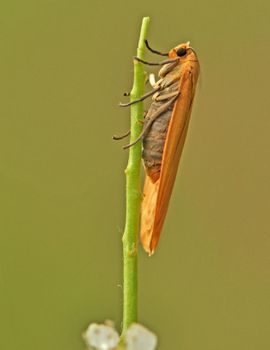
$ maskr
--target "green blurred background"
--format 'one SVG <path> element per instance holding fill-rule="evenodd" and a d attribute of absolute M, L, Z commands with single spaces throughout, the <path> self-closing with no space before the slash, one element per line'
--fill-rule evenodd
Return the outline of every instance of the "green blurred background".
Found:
<path fill-rule="evenodd" d="M 129 128 L 129 111 L 117 108 L 123 92 L 130 89 L 132 81 L 132 57 L 135 53 L 142 16 L 151 16 L 149 40 L 154 48 L 165 51 L 181 42 L 190 40 L 201 61 L 201 75 L 187 141 L 162 237 L 155 255 L 150 258 L 139 249 L 139 320 L 159 335 L 159 349 L 203 350 L 270 349 L 270 299 L 269 218 L 270 178 L 269 149 L 270 145 L 269 98 L 270 27 L 269 18 L 270 4 L 268 0 L 248 1 L 161 1 L 111 2 L 84 0 L 1 1 L 0 8 L 0 191 L 1 195 L 0 248 L 0 349 L 55 350 L 84 350 L 81 334 L 90 321 L 114 320 L 119 328 L 121 321 L 122 266 L 121 239 L 124 222 L 124 170 L 128 154 L 121 149 L 122 143 L 113 143 L 111 135 Z M 147 59 L 158 60 L 158 56 L 148 54 Z"/>

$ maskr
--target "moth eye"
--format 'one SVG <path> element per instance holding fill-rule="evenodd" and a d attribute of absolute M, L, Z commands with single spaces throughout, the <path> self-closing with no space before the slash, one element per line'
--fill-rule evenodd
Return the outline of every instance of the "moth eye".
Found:
<path fill-rule="evenodd" d="M 178 49 L 177 52 L 176 52 L 179 57 L 184 56 L 187 52 L 186 48 L 181 47 L 181 48 Z"/>

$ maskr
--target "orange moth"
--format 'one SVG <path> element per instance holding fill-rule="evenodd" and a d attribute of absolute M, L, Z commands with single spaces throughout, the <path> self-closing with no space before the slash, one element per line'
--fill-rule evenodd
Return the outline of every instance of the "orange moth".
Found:
<path fill-rule="evenodd" d="M 143 143 L 143 149 L 142 156 L 145 168 L 145 177 L 141 215 L 141 242 L 145 250 L 151 255 L 155 250 L 158 243 L 162 228 L 168 208 L 171 195 L 177 172 L 180 159 L 187 133 L 196 86 L 199 74 L 199 63 L 195 52 L 188 42 L 178 45 L 165 54 L 159 52 L 150 48 L 147 41 L 145 41 L 147 48 L 154 53 L 165 56 L 169 58 L 159 63 L 151 63 L 135 58 L 144 64 L 155 65 L 163 65 L 159 72 L 159 80 L 153 84 L 153 90 L 143 96 L 138 100 L 125 104 L 120 104 L 123 106 L 128 106 L 144 99 L 152 95 L 152 103 L 145 117 L 143 130 L 139 138 L 131 144 L 124 147 L 126 148 L 131 146 L 142 139 Z"/>

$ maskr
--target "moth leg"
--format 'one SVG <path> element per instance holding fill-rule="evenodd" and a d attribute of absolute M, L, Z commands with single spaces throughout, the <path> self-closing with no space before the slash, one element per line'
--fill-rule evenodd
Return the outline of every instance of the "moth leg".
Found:
<path fill-rule="evenodd" d="M 152 87 L 153 87 L 152 82 L 151 84 L 152 79 L 150 82 L 150 76 L 155 74 L 151 74 L 148 76 L 146 76 L 145 80 L 145 84 L 146 86 L 149 82 Z M 123 93 L 123 96 L 129 96 L 131 95 L 131 91 L 127 91 Z"/>
<path fill-rule="evenodd" d="M 147 40 L 145 40 L 145 44 L 148 50 L 152 52 L 153 53 L 163 56 L 168 56 L 168 53 L 162 53 L 159 51 L 152 49 L 149 45 L 149 44 Z"/>
<path fill-rule="evenodd" d="M 162 78 L 164 77 L 178 65 L 178 61 L 175 61 L 171 63 L 163 66 L 160 70 L 158 74 L 160 75 L 158 76 Z"/>
<path fill-rule="evenodd" d="M 130 135 L 130 130 L 128 130 L 125 134 L 121 135 L 117 136 L 119 135 L 113 135 L 112 138 L 114 140 L 121 140 Z M 144 120 L 138 120 L 139 123 L 143 125 L 144 125 Z M 145 118 L 147 114 L 147 111 L 144 111 L 143 116 Z"/>
<path fill-rule="evenodd" d="M 128 136 L 130 135 L 130 130 L 128 130 L 125 134 L 117 136 L 118 135 L 113 135 L 112 138 L 114 140 L 119 140 L 123 139 Z"/>
<path fill-rule="evenodd" d="M 175 92 L 171 92 L 166 94 L 160 95 L 155 98 L 155 101 L 162 101 L 167 100 L 174 97 L 174 96 L 178 96 L 179 92 L 177 91 L 173 91 Z"/>
<path fill-rule="evenodd" d="M 156 63 L 145 61 L 136 56 L 135 55 L 134 60 L 135 60 L 144 64 L 150 65 L 153 66 L 157 66 L 164 65 L 175 62 L 178 62 L 179 60 L 178 58 L 170 59 L 169 59 Z"/>
<path fill-rule="evenodd" d="M 157 92 L 160 88 L 160 87 L 157 88 L 149 92 L 142 96 L 138 99 L 130 102 L 128 103 L 119 103 L 119 106 L 122 107 L 127 107 L 136 103 L 144 100 L 152 95 Z"/>
<path fill-rule="evenodd" d="M 149 131 L 154 121 L 171 106 L 172 103 L 174 103 L 180 94 L 180 92 L 177 92 L 177 95 L 172 98 L 162 106 L 155 112 L 144 126 L 144 128 L 142 132 L 138 138 L 133 142 L 123 147 L 123 149 L 126 149 L 134 145 L 142 139 Z"/>

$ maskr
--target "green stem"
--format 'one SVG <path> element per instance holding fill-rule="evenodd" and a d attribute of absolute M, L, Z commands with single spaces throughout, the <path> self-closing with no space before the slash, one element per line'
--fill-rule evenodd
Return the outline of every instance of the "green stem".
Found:
<path fill-rule="evenodd" d="M 137 321 L 137 250 L 139 226 L 141 198 L 140 181 L 141 155 L 141 141 L 130 148 L 128 163 L 125 173 L 126 173 L 126 218 L 125 229 L 122 241 L 123 241 L 123 326 L 123 334 L 130 324 Z M 144 68 L 142 64 L 134 59 L 134 81 L 131 93 L 131 101 L 139 98 L 144 94 L 145 77 Z M 130 142 L 136 140 L 142 131 L 143 111 L 143 103 L 139 102 L 131 106 L 131 135 Z M 145 45 L 145 41 L 150 21 L 150 17 L 144 17 L 142 23 L 139 41 L 137 51 L 137 56 L 144 60 Z"/>

